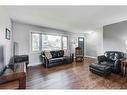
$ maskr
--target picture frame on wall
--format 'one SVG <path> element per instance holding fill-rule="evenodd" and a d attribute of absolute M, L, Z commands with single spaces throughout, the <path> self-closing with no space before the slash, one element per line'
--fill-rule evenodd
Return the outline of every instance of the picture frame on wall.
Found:
<path fill-rule="evenodd" d="M 5 38 L 8 40 L 10 40 L 10 33 L 11 33 L 9 29 L 7 28 L 6 27 L 5 34 Z"/>

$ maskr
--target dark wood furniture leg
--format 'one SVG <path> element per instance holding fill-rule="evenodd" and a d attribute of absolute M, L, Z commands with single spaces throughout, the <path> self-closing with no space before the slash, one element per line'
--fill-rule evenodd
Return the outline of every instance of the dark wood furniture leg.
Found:
<path fill-rule="evenodd" d="M 21 77 L 19 80 L 19 89 L 25 89 L 26 87 L 26 77 Z"/>

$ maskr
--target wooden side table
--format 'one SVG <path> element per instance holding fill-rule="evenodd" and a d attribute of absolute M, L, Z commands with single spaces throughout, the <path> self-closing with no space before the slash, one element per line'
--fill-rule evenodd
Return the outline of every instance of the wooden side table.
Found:
<path fill-rule="evenodd" d="M 26 87 L 26 68 L 25 63 L 21 63 L 17 65 L 19 66 L 17 67 L 15 72 L 14 73 L 11 69 L 7 69 L 3 75 L 1 76 L 0 77 L 0 89 L 25 89 Z"/>
<path fill-rule="evenodd" d="M 127 73 L 127 59 L 126 59 L 122 61 L 121 62 L 121 72 L 124 77 Z"/>

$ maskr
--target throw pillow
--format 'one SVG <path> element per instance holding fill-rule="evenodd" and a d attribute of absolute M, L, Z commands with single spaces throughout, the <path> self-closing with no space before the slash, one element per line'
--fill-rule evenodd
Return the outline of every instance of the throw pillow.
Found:
<path fill-rule="evenodd" d="M 68 54 L 67 49 L 64 49 L 64 56 L 68 56 Z"/>
<path fill-rule="evenodd" d="M 53 57 L 52 56 L 49 50 L 45 50 L 44 52 L 46 57 L 49 59 Z"/>

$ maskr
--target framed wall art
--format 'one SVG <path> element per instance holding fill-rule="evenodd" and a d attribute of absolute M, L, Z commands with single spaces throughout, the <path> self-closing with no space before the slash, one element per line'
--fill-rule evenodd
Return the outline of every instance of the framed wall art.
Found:
<path fill-rule="evenodd" d="M 10 40 L 10 33 L 11 33 L 9 29 L 7 28 L 6 27 L 5 34 L 5 38 L 8 40 Z"/>

